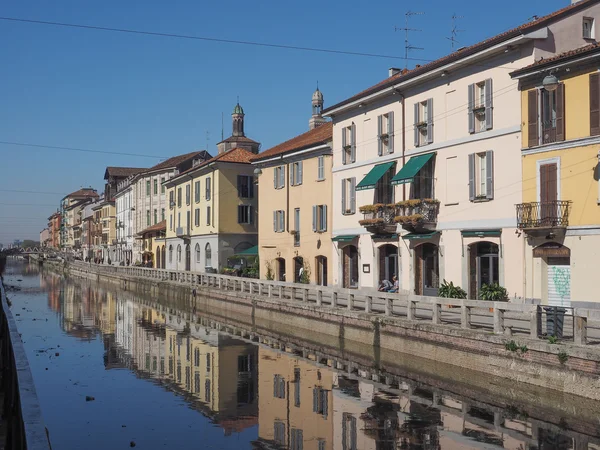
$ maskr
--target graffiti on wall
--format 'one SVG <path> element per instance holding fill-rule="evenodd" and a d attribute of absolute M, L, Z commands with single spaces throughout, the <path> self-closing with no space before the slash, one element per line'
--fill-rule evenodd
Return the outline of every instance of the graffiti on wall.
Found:
<path fill-rule="evenodd" d="M 562 267 L 554 266 L 552 276 L 555 289 L 556 293 L 560 296 L 561 300 L 570 299 L 570 267 Z"/>

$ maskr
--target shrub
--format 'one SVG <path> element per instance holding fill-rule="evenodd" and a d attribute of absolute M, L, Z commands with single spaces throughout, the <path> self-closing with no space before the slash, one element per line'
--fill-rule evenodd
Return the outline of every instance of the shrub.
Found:
<path fill-rule="evenodd" d="M 266 261 L 265 264 L 266 269 L 265 278 L 268 280 L 274 280 L 275 276 L 274 271 L 272 265 L 270 261 Z"/>
<path fill-rule="evenodd" d="M 508 301 L 508 295 L 507 291 L 504 287 L 500 286 L 496 283 L 490 285 L 486 284 L 483 284 L 480 290 L 480 299 L 487 301 Z"/>
<path fill-rule="evenodd" d="M 560 363 L 564 365 L 568 359 L 569 357 L 565 350 L 561 350 L 558 354 L 557 356 Z"/>
<path fill-rule="evenodd" d="M 455 286 L 452 281 L 448 283 L 445 279 L 443 282 L 438 291 L 438 296 L 444 298 L 467 299 L 467 292 L 459 286 Z"/>
<path fill-rule="evenodd" d="M 384 221 L 384 219 L 382 218 L 375 218 L 371 219 L 364 219 L 359 221 L 359 224 L 362 226 L 366 226 L 382 224 Z"/>

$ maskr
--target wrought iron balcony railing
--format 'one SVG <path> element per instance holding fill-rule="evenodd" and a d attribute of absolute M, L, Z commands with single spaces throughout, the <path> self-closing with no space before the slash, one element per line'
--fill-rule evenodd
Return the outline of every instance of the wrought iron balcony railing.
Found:
<path fill-rule="evenodd" d="M 398 223 L 405 229 L 417 232 L 435 229 L 439 210 L 439 201 L 434 199 L 413 199 L 391 204 L 383 204 L 367 205 L 360 207 L 360 212 L 364 214 L 364 219 L 358 222 L 371 232 L 376 233 L 380 232 L 389 233 L 395 232 Z"/>
<path fill-rule="evenodd" d="M 517 222 L 517 226 L 521 229 L 542 228 L 567 227 L 568 223 L 571 201 L 553 201 L 549 202 L 535 202 L 516 204 Z"/>

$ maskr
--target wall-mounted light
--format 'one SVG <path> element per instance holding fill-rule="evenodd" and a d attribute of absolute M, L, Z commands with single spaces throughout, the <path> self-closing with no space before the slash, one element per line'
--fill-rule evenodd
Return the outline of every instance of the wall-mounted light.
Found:
<path fill-rule="evenodd" d="M 262 169 L 258 167 L 256 169 L 255 167 L 253 174 L 254 172 L 254 177 L 257 178 L 261 175 L 262 175 Z"/>
<path fill-rule="evenodd" d="M 544 77 L 542 84 L 545 90 L 550 91 L 554 91 L 558 88 L 559 82 L 558 78 L 551 72 L 552 73 L 550 73 Z"/>

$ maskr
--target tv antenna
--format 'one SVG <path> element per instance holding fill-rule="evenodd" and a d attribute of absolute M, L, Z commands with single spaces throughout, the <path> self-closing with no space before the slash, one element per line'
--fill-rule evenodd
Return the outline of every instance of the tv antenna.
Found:
<path fill-rule="evenodd" d="M 452 25 L 451 36 L 446 38 L 451 41 L 452 50 L 454 50 L 455 44 L 459 43 L 459 42 L 456 38 L 458 34 L 459 33 L 465 31 L 463 30 L 458 29 L 457 24 L 457 20 L 463 18 L 463 16 L 458 16 L 455 14 L 453 14 L 452 19 Z"/>
<path fill-rule="evenodd" d="M 206 149 L 208 152 L 209 148 L 210 133 L 207 129 L 206 131 Z"/>
<path fill-rule="evenodd" d="M 424 12 L 417 12 L 409 11 L 405 13 L 405 27 L 401 28 L 395 26 L 395 31 L 405 31 L 405 68 L 408 68 L 408 55 L 409 51 L 416 50 L 424 50 L 424 48 L 414 46 L 410 44 L 409 39 L 409 32 L 414 31 L 423 31 L 419 29 L 409 28 L 409 21 L 410 17 L 417 15 L 424 15 Z"/>

